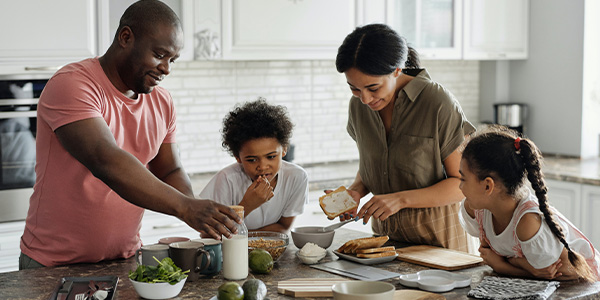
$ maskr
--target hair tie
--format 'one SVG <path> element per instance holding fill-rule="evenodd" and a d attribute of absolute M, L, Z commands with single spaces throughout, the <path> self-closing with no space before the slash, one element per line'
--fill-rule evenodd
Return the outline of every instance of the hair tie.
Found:
<path fill-rule="evenodd" d="M 514 145 L 516 150 L 519 151 L 520 149 L 520 142 L 521 140 L 518 136 L 514 141 Z"/>

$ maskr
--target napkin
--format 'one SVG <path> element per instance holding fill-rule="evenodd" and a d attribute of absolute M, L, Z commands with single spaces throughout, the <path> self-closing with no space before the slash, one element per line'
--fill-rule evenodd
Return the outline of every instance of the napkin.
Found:
<path fill-rule="evenodd" d="M 500 277 L 486 276 L 478 286 L 472 289 L 468 294 L 468 296 L 477 298 L 498 300 L 515 299 L 525 299 L 546 300 L 559 286 L 559 281 L 547 281 Z"/>

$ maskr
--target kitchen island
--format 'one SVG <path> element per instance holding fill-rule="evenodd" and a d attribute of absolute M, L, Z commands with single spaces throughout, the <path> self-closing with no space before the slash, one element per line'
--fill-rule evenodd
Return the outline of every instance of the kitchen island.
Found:
<path fill-rule="evenodd" d="M 135 299 L 139 298 L 127 276 L 129 270 L 134 270 L 136 266 L 135 260 L 129 259 L 110 261 L 93 264 L 81 264 L 4 273 L 0 273 L 0 299 L 50 299 L 62 277 L 81 277 L 116 276 L 120 278 L 114 299 Z M 298 250 L 290 240 L 290 244 L 284 254 L 278 261 L 270 274 L 262 275 L 250 273 L 249 278 L 257 278 L 261 280 L 267 285 L 268 293 L 267 297 L 271 299 L 294 299 L 277 293 L 277 281 L 288 280 L 295 278 L 346 278 L 330 273 L 312 268 L 301 263 L 295 255 Z M 193 282 L 186 282 L 182 291 L 176 299 L 209 299 L 216 295 L 218 287 L 226 281 L 221 274 L 211 277 L 205 277 Z M 550 299 L 600 299 L 600 282 L 588 284 L 569 282 L 563 282 Z M 322 262 L 336 260 L 337 256 L 331 252 L 348 240 L 366 236 L 367 233 L 341 228 L 336 230 L 334 241 Z M 373 266 L 387 270 L 403 274 L 415 273 L 430 268 L 414 264 L 395 260 L 391 262 L 380 264 Z M 483 265 L 453 272 L 470 276 L 472 280 L 471 287 L 477 286 L 484 276 L 495 275 L 489 267 Z M 475 299 L 466 297 L 471 288 L 465 287 L 441 294 L 448 299 Z M 387 281 L 395 285 L 397 289 L 406 289 L 395 278 Z M 408 245 L 394 244 L 399 247 Z"/>

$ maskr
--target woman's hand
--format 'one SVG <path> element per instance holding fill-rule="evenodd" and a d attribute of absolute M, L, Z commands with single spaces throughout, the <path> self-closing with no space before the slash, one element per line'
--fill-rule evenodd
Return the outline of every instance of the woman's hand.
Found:
<path fill-rule="evenodd" d="M 247 216 L 250 212 L 259 207 L 264 203 L 271 199 L 274 195 L 273 189 L 270 185 L 269 180 L 263 177 L 258 177 L 249 187 L 244 195 L 243 199 L 240 203 L 245 209 L 245 213 Z"/>
<path fill-rule="evenodd" d="M 357 214 L 358 217 L 363 218 L 363 223 L 367 223 L 371 217 L 382 221 L 386 219 L 397 212 L 406 207 L 403 200 L 397 194 L 386 194 L 373 196 L 368 202 L 364 204 Z"/>

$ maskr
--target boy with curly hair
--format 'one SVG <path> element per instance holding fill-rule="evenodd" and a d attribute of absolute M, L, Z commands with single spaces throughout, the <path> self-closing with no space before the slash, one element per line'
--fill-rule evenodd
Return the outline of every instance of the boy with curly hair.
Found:
<path fill-rule="evenodd" d="M 282 160 L 288 148 L 293 126 L 284 106 L 268 104 L 264 98 L 260 99 L 237 106 L 227 114 L 223 121 L 222 136 L 222 145 L 237 161 L 218 172 L 210 181 L 200 194 L 201 199 L 212 199 L 222 204 L 243 206 L 245 210 L 245 223 L 249 230 L 288 232 L 296 216 L 302 214 L 308 201 L 308 176 L 305 170 L 298 165 Z"/>

